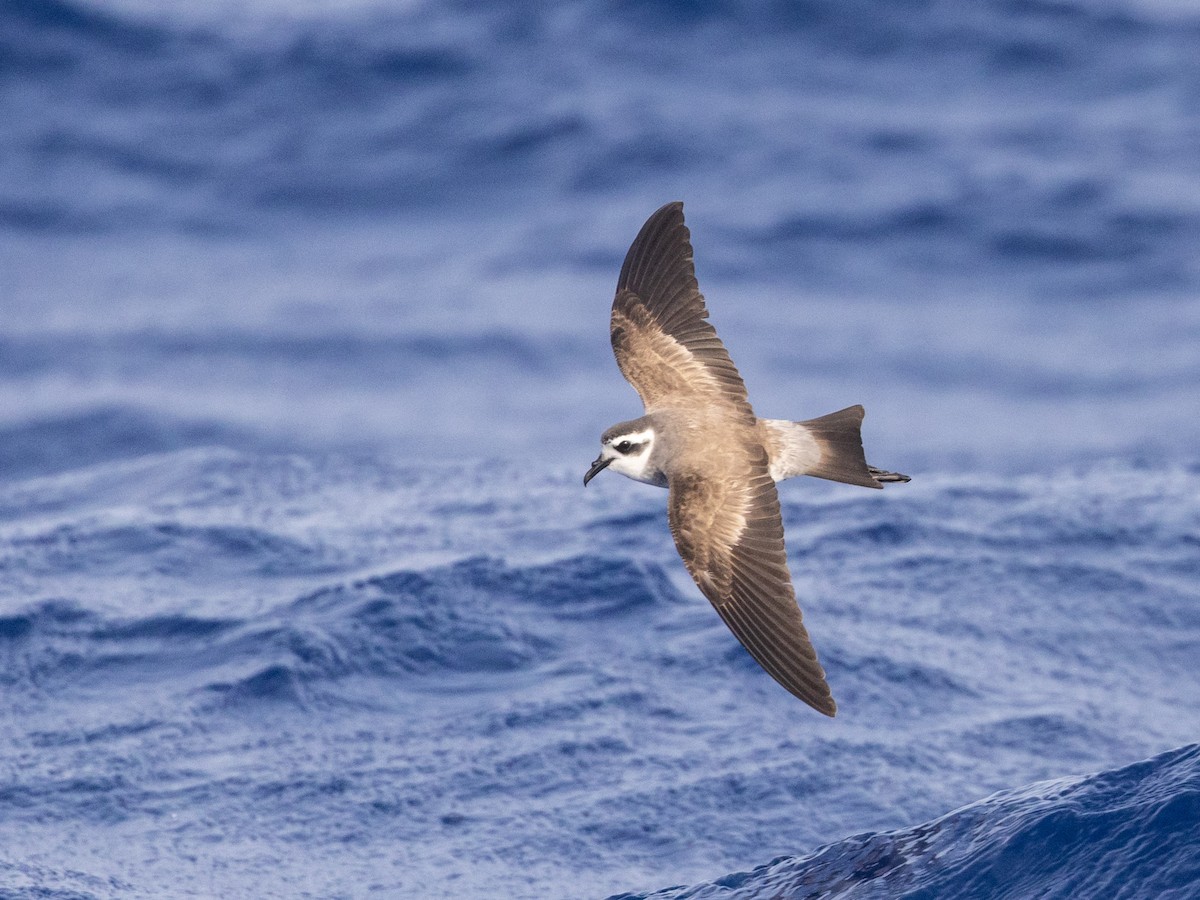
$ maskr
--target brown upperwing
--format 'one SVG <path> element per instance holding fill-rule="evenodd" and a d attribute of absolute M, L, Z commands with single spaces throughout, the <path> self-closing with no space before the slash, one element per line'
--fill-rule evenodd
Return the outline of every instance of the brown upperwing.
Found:
<path fill-rule="evenodd" d="M 615 357 L 624 376 L 636 388 L 648 412 L 665 399 L 683 400 L 698 395 L 701 403 L 728 403 L 742 420 L 754 421 L 743 381 L 713 327 L 707 321 L 708 312 L 695 277 L 689 231 L 684 223 L 682 203 L 676 202 L 663 206 L 648 219 L 630 247 L 623 264 L 612 309 L 611 338 Z"/>

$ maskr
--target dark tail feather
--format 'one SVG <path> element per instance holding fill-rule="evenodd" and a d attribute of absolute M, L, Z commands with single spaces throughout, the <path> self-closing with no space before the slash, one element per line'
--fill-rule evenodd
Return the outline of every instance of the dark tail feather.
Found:
<path fill-rule="evenodd" d="M 906 483 L 911 481 L 911 477 L 900 473 L 889 472 L 868 465 L 868 471 L 875 480 L 882 483 Z"/>
<path fill-rule="evenodd" d="M 882 488 L 884 483 L 905 482 L 911 480 L 908 476 L 871 467 L 866 462 L 861 437 L 861 425 L 866 411 L 860 404 L 818 418 L 796 423 L 806 428 L 817 441 L 821 449 L 821 461 L 806 474 L 840 482 L 874 488 Z"/>

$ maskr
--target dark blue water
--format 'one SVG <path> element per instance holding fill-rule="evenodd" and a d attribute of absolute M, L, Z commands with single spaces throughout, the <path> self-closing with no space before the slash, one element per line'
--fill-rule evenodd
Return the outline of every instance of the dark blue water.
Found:
<path fill-rule="evenodd" d="M 161 4 L 155 0 L 0 0 L 0 829 L 2 896 L 1025 897 L 1199 897 L 1200 756 L 1200 14 L 1171 0 L 930 2 L 432 4 L 411 2 Z M 885 492 L 792 481 L 780 490 L 796 589 L 841 711 L 826 721 L 780 690 L 738 646 L 683 571 L 664 521 L 665 493 L 608 475 L 580 487 L 603 428 L 640 412 L 607 347 L 608 307 L 622 255 L 644 218 L 668 199 L 685 200 L 702 288 L 761 415 L 806 418 L 862 401 L 869 459 L 915 478 Z"/>

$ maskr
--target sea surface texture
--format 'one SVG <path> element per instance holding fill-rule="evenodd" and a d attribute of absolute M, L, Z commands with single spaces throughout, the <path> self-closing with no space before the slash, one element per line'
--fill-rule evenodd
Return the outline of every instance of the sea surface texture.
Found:
<path fill-rule="evenodd" d="M 0 0 L 0 897 L 1025 898 L 1200 898 L 1200 11 L 1183 0 L 757 0 L 536 2 Z M 760 415 L 803 419 L 863 402 L 868 460 L 914 479 L 881 492 L 799 478 L 780 490 L 796 592 L 840 709 L 830 720 L 790 697 L 744 653 L 683 570 L 665 522 L 666 492 L 606 473 L 581 485 L 603 429 L 642 410 L 611 358 L 606 323 L 620 261 L 645 217 L 671 199 L 685 201 L 701 288 Z"/>

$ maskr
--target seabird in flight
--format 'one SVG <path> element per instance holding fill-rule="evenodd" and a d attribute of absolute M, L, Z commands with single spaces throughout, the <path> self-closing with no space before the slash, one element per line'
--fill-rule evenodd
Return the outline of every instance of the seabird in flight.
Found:
<path fill-rule="evenodd" d="M 797 422 L 757 418 L 750 405 L 744 383 L 712 325 L 694 273 L 693 252 L 680 201 L 664 205 L 647 220 L 628 251 L 620 273 L 611 315 L 611 341 L 619 368 L 643 400 L 644 416 L 612 426 L 601 436 L 602 450 L 584 477 L 585 485 L 605 467 L 642 482 L 669 488 L 668 522 L 681 558 L 700 589 L 751 656 L 784 688 L 823 714 L 834 716 L 837 707 L 804 625 L 787 564 L 777 482 L 801 474 L 874 488 L 911 479 L 867 465 L 861 441 L 862 406 L 855 406 L 815 419 Z"/>

